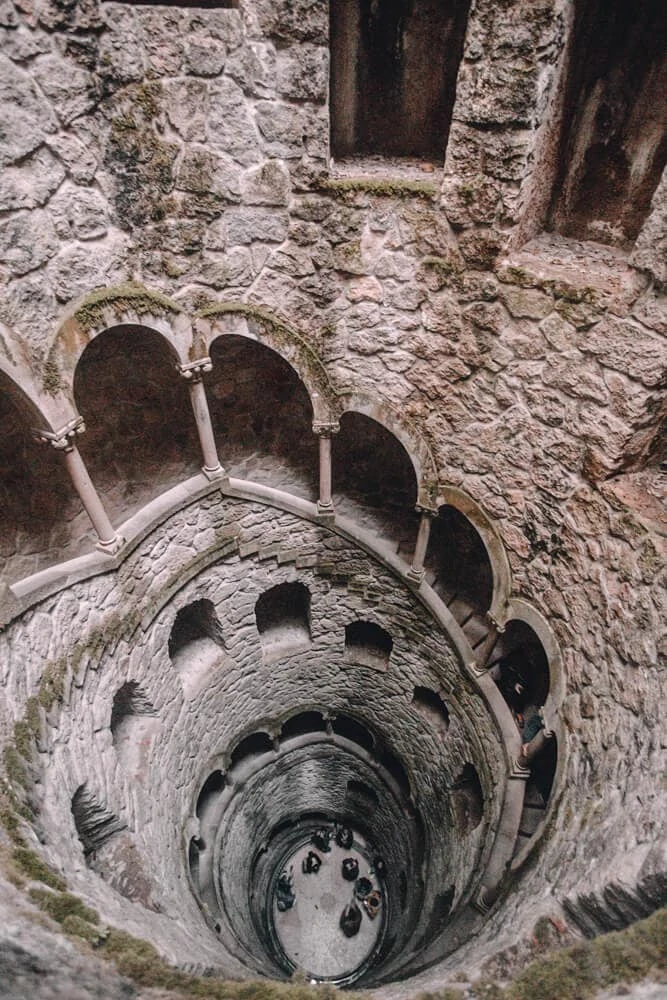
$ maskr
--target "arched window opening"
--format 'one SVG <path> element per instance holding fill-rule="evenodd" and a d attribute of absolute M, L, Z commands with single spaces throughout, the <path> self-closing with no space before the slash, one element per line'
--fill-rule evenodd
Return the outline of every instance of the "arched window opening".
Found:
<path fill-rule="evenodd" d="M 263 755 L 268 752 L 272 752 L 274 748 L 272 739 L 267 733 L 261 732 L 257 732 L 247 736 L 236 745 L 231 755 L 230 762 L 230 769 L 238 766 L 242 761 Z"/>
<path fill-rule="evenodd" d="M 494 649 L 489 665 L 489 671 L 499 688 L 508 705 L 514 713 L 520 725 L 545 704 L 550 688 L 550 673 L 547 655 L 540 640 L 532 628 L 525 621 L 513 620 L 507 624 L 505 632 L 500 638 Z"/>
<path fill-rule="evenodd" d="M 452 506 L 442 506 L 437 517 L 433 520 L 425 565 L 429 579 L 435 591 L 448 606 L 454 617 L 463 628 L 474 626 L 473 618 L 478 618 L 489 609 L 493 596 L 493 573 L 488 553 L 480 535 L 465 515 Z M 486 635 L 488 627 L 479 623 L 481 637 Z"/>
<path fill-rule="evenodd" d="M 310 624 L 310 593 L 307 587 L 298 582 L 288 582 L 273 587 L 260 596 L 255 605 L 256 624 L 265 654 L 272 656 L 281 656 L 302 650 L 311 643 Z"/>
<path fill-rule="evenodd" d="M 213 603 L 207 599 L 201 599 L 191 603 L 177 612 L 168 642 L 169 655 L 181 679 L 185 696 L 189 698 L 194 696 L 220 664 L 225 645 L 222 628 L 216 615 Z"/>
<path fill-rule="evenodd" d="M 418 686 L 414 688 L 412 702 L 415 708 L 427 721 L 433 729 L 445 735 L 449 729 L 450 719 L 448 709 L 439 694 L 427 688 Z"/>
<path fill-rule="evenodd" d="M 199 794 L 196 806 L 196 814 L 197 818 L 201 818 L 211 804 L 222 792 L 226 783 L 224 772 L 216 769 L 206 780 Z"/>
<path fill-rule="evenodd" d="M 345 661 L 382 670 L 388 669 L 390 656 L 393 648 L 393 641 L 389 633 L 379 625 L 366 621 L 357 621 L 345 626 Z"/>
<path fill-rule="evenodd" d="M 285 721 L 281 729 L 280 736 L 281 740 L 293 738 L 311 733 L 326 732 L 326 723 L 322 714 L 318 712 L 313 711 L 298 714 Z"/>
<path fill-rule="evenodd" d="M 155 709 L 150 700 L 137 682 L 129 680 L 116 693 L 113 700 L 110 725 L 113 745 L 124 766 L 132 766 L 136 771 L 147 765 L 147 760 L 153 738 L 159 723 Z"/>
<path fill-rule="evenodd" d="M 410 555 L 414 548 L 419 518 L 414 509 L 417 497 L 417 480 L 413 464 L 406 450 L 396 437 L 380 423 L 361 413 L 345 412 L 340 420 L 340 432 L 333 437 L 332 456 L 334 504 L 338 512 L 354 519 L 356 523 L 393 541 L 399 551 Z"/>
<path fill-rule="evenodd" d="M 113 523 L 123 520 L 168 488 L 199 471 L 202 463 L 200 446 L 186 384 L 176 369 L 166 341 L 155 331 L 139 326 L 119 326 L 104 331 L 89 343 L 78 362 L 74 383 L 74 393 L 79 411 L 84 418 L 87 430 L 80 440 L 80 449 L 92 478 L 101 494 Z"/>
<path fill-rule="evenodd" d="M 279 488 L 311 500 L 316 500 L 318 495 L 319 458 L 318 443 L 312 430 L 313 414 L 311 402 L 305 387 L 292 367 L 274 351 L 256 341 L 233 335 L 220 336 L 211 346 L 210 354 L 214 367 L 207 379 L 209 406 L 222 462 L 230 475 Z"/>
<path fill-rule="evenodd" d="M 93 548 L 96 537 L 67 473 L 62 457 L 53 446 L 35 441 L 30 429 L 38 424 L 39 419 L 25 412 L 14 398 L 16 391 L 0 371 L 0 423 L 2 430 L 0 437 L 0 578 L 7 582 L 18 580 L 63 559 Z"/>
<path fill-rule="evenodd" d="M 373 751 L 375 745 L 375 741 L 373 736 L 368 729 L 355 719 L 345 715 L 338 715 L 332 719 L 332 727 L 334 734 L 355 743 L 369 752 Z"/>
<path fill-rule="evenodd" d="M 334 158 L 376 154 L 397 157 L 419 157 L 443 162 L 454 101 L 457 72 L 462 53 L 470 0 L 330 0 L 331 70 L 331 145 Z"/>
<path fill-rule="evenodd" d="M 667 36 L 667 8 L 662 0 L 575 0 L 575 15 L 571 39 L 560 146 L 560 162 L 555 184 L 551 218 L 552 228 L 565 236 L 623 246 L 634 242 L 649 211 L 651 200 L 667 160 L 667 133 L 664 128 L 664 109 L 667 102 L 667 63 L 664 59 L 664 41 Z"/>
<path fill-rule="evenodd" d="M 477 771 L 472 763 L 466 763 L 450 788 L 450 798 L 455 823 L 460 834 L 465 835 L 469 833 L 479 825 L 483 817 L 484 805 L 484 798 L 481 783 Z"/>
<path fill-rule="evenodd" d="M 87 865 L 93 867 L 96 853 L 113 837 L 126 828 L 126 824 L 110 811 L 84 783 L 76 789 L 71 801 L 71 810 L 77 833 L 82 846 Z"/>

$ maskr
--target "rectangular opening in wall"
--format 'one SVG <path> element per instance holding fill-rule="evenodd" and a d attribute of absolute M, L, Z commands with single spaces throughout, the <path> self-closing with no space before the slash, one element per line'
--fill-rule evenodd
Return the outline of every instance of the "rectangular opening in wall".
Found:
<path fill-rule="evenodd" d="M 551 212 L 551 227 L 561 235 L 625 247 L 635 240 L 650 209 L 651 200 L 667 160 L 667 131 L 665 127 L 665 108 L 667 104 L 667 61 L 664 57 L 667 34 L 667 6 L 663 0 L 576 0 L 560 144 L 560 161 Z"/>
<path fill-rule="evenodd" d="M 336 160 L 360 156 L 408 157 L 428 160 L 441 164 L 444 158 L 455 94 L 457 72 L 462 53 L 470 0 L 330 0 L 331 54 L 331 153 Z"/>

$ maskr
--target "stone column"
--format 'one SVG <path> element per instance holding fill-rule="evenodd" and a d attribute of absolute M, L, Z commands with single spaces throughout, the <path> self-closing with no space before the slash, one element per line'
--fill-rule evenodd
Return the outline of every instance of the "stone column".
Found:
<path fill-rule="evenodd" d="M 498 637 L 505 633 L 505 626 L 498 622 L 490 612 L 487 612 L 486 619 L 490 626 L 488 635 L 484 640 L 481 646 L 474 662 L 471 666 L 474 672 L 478 675 L 483 674 L 486 670 L 487 664 L 492 651 L 497 643 Z"/>
<path fill-rule="evenodd" d="M 425 574 L 424 564 L 430 535 L 432 519 L 437 516 L 436 512 L 417 506 L 417 511 L 421 512 L 421 516 L 416 543 L 411 566 L 407 572 L 407 578 L 412 581 L 419 584 L 423 581 Z"/>
<path fill-rule="evenodd" d="M 204 373 L 210 372 L 213 366 L 210 358 L 206 357 L 191 363 L 179 365 L 178 369 L 181 375 L 187 382 L 204 462 L 202 470 L 205 476 L 210 480 L 221 478 L 225 476 L 225 471 L 219 461 L 203 379 Z"/>
<path fill-rule="evenodd" d="M 318 514 L 333 517 L 335 513 L 332 498 L 332 438 L 339 430 L 339 423 L 317 423 L 313 423 L 313 431 L 319 438 L 319 497 L 317 505 Z"/>
<path fill-rule="evenodd" d="M 74 442 L 74 438 L 85 431 L 85 425 L 82 417 L 76 417 L 60 430 L 56 432 L 38 430 L 34 432 L 36 439 L 42 443 L 49 443 L 63 456 L 69 475 L 96 532 L 98 536 L 97 548 L 108 554 L 115 554 L 125 541 L 114 529 L 89 475 L 84 462 Z"/>
<path fill-rule="evenodd" d="M 543 751 L 546 746 L 554 737 L 553 731 L 543 728 L 527 743 L 522 745 L 520 756 L 515 763 L 515 771 L 519 774 L 530 772 L 532 761 Z"/>

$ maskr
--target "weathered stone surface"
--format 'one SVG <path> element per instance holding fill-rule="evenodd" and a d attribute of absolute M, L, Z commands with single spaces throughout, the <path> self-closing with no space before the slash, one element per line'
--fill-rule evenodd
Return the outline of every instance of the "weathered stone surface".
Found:
<path fill-rule="evenodd" d="M 74 239 L 86 240 L 104 236 L 108 228 L 107 202 L 98 190 L 90 188 L 77 187 L 66 183 L 51 200 L 49 207 L 58 234 L 63 240 Z"/>
<path fill-rule="evenodd" d="M 3 171 L 3 182 L 0 188 L 0 210 L 29 209 L 44 205 L 65 177 L 65 169 L 60 161 L 46 148 L 42 148 L 32 156 L 24 160 L 20 166 L 11 167 Z"/>
<path fill-rule="evenodd" d="M 58 244 L 51 215 L 45 210 L 29 213 L 23 212 L 13 216 L 7 222 L 0 224 L 0 262 L 6 265 L 14 275 L 22 275 L 42 265 L 55 254 Z"/>
<path fill-rule="evenodd" d="M 640 233 L 631 256 L 631 262 L 636 266 L 646 271 L 654 278 L 658 285 L 664 287 L 667 283 L 667 171 L 664 171 L 660 184 L 654 195 L 649 216 Z"/>
<path fill-rule="evenodd" d="M 237 165 L 226 156 L 218 156 L 203 147 L 191 146 L 181 161 L 176 180 L 176 186 L 181 190 L 228 201 L 239 201 L 241 186 L 240 170 Z"/>
<path fill-rule="evenodd" d="M 211 84 L 208 129 L 209 142 L 215 147 L 220 147 L 240 163 L 247 166 L 261 159 L 261 146 L 260 137 L 249 109 L 244 99 L 242 91 L 232 80 L 224 78 Z"/>
<path fill-rule="evenodd" d="M 34 76 L 40 88 L 49 99 L 61 122 L 67 124 L 93 107 L 96 102 L 97 95 L 92 75 L 80 68 L 72 65 L 71 60 L 66 60 L 54 55 L 44 55 L 36 60 L 33 69 Z"/>
<path fill-rule="evenodd" d="M 244 201 L 251 205 L 288 205 L 291 185 L 289 172 L 284 164 L 277 160 L 268 160 L 258 166 L 252 168 L 244 173 L 241 178 L 241 192 Z"/>
<path fill-rule="evenodd" d="M 204 83 L 194 79 L 187 79 L 168 83 L 165 87 L 165 102 L 166 112 L 171 124 L 185 141 L 202 142 L 206 140 L 206 118 L 208 107 L 208 89 Z"/>
<path fill-rule="evenodd" d="M 593 353 L 604 366 L 624 373 L 648 386 L 658 386 L 663 382 L 665 375 L 665 358 L 663 341 L 635 324 L 609 317 L 595 326 L 593 330 L 583 336 L 580 345 L 581 351 Z"/>
<path fill-rule="evenodd" d="M 51 107 L 44 97 L 38 92 L 27 74 L 4 56 L 0 56 L 0 167 L 12 163 L 38 148 L 44 141 L 47 135 L 57 128 L 57 120 Z"/>
<path fill-rule="evenodd" d="M 104 287 L 120 283 L 126 276 L 124 259 L 126 250 L 126 242 L 122 234 L 114 233 L 106 242 L 67 245 L 48 265 L 48 275 L 56 296 L 60 302 L 67 302 L 87 294 L 91 287 Z"/>

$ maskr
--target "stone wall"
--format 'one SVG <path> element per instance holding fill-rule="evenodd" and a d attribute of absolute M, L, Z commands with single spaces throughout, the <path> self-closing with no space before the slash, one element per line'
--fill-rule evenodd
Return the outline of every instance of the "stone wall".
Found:
<path fill-rule="evenodd" d="M 351 392 L 395 409 L 431 447 L 441 488 L 458 486 L 491 517 L 510 559 L 514 594 L 531 600 L 551 624 L 562 651 L 566 688 L 563 793 L 547 839 L 530 871 L 479 939 L 479 950 L 510 942 L 541 912 L 556 910 L 563 898 L 663 869 L 664 800 L 655 791 L 662 750 L 658 710 L 663 694 L 660 575 L 664 562 L 658 473 L 664 356 L 664 182 L 657 187 L 634 248 L 582 243 L 545 232 L 561 148 L 563 101 L 574 6 L 561 0 L 472 3 L 446 150 L 432 174 L 414 164 L 353 164 L 329 171 L 327 6 L 315 0 L 243 1 L 238 9 L 202 10 L 54 0 L 0 4 L 1 183 L 0 188 L 0 368 L 48 412 L 68 403 L 50 352 L 60 323 L 90 291 L 134 279 L 174 300 L 191 317 L 219 302 L 252 303 L 280 316 L 316 352 L 339 399 Z M 14 624 L 3 667 L 5 732 L 39 682 L 41 660 L 80 613 L 94 632 L 109 580 L 97 577 L 82 599 L 66 594 Z M 10 582 L 77 549 L 70 544 L 89 530 L 80 521 L 62 537 L 33 531 L 28 539 L 11 519 L 3 536 L 8 555 L 15 553 Z M 155 468 L 146 493 L 130 496 L 100 471 L 95 478 L 117 524 L 200 461 L 185 447 L 174 470 Z M 10 509 L 26 486 L 24 452 L 8 458 Z M 125 600 L 134 601 L 145 584 L 123 565 L 117 572 Z M 71 779 L 49 798 L 49 809 L 67 811 Z M 282 462 L 265 472 L 265 481 L 296 484 Z M 139 927 L 124 904 L 109 895 L 108 912 Z M 71 827 L 53 855 L 73 862 Z M 26 657 L 21 629 L 31 629 L 38 657 Z M 179 564 L 179 547 L 164 539 L 170 567 Z M 176 678 L 172 676 L 174 722 L 181 718 Z M 117 678 L 109 671 L 105 713 Z M 112 424 L 113 447 L 124 451 Z M 167 622 L 158 640 L 164 652 Z"/>

